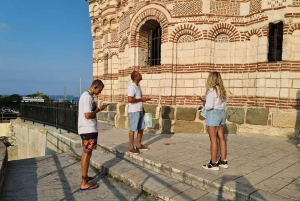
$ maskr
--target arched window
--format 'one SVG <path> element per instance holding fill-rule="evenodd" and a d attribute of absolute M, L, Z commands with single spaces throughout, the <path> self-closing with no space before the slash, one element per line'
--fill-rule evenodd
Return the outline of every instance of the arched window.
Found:
<path fill-rule="evenodd" d="M 158 65 L 162 64 L 161 63 L 161 37 L 162 33 L 161 28 L 162 27 L 158 26 L 152 32 L 151 44 L 148 45 L 151 45 L 151 48 L 148 49 L 151 49 L 150 62 L 149 62 L 151 66 Z"/>
<path fill-rule="evenodd" d="M 282 52 L 283 34 L 283 22 L 281 21 L 277 23 L 276 24 L 272 23 L 269 24 L 269 48 L 268 57 L 268 61 L 282 61 Z"/>

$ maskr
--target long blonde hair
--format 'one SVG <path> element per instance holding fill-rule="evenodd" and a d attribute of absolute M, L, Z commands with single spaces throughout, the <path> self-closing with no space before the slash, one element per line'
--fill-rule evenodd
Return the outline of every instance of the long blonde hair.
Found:
<path fill-rule="evenodd" d="M 226 90 L 225 90 L 221 76 L 222 75 L 218 72 L 210 72 L 207 79 L 206 86 L 206 95 L 210 88 L 212 88 L 216 92 L 217 96 L 219 96 L 218 94 L 217 87 L 215 86 L 219 86 L 220 94 L 220 98 L 222 102 L 225 102 L 227 98 Z"/>

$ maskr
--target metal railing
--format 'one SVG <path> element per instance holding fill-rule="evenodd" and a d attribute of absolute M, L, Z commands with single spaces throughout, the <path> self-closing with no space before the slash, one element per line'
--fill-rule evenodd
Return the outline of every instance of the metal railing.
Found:
<path fill-rule="evenodd" d="M 6 123 L 10 122 L 11 119 L 15 119 L 19 117 L 19 114 L 17 113 L 0 113 L 0 123 Z"/>
<path fill-rule="evenodd" d="M 44 126 L 47 125 L 56 127 L 56 129 L 60 128 L 68 131 L 69 132 L 78 133 L 78 103 L 70 103 L 61 102 L 63 103 L 49 102 L 42 103 L 24 102 L 20 103 L 20 115 L 21 119 L 39 123 L 43 124 Z"/>

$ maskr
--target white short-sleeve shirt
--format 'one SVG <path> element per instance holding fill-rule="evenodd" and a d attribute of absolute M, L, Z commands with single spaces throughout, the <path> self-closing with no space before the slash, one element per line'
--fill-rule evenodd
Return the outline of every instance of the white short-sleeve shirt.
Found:
<path fill-rule="evenodd" d="M 127 91 L 127 95 L 136 99 L 142 98 L 142 92 L 140 86 L 135 84 L 136 83 L 131 83 L 128 87 Z M 136 112 L 143 111 L 143 103 L 141 100 L 140 102 L 130 103 L 129 102 L 128 113 L 132 112 Z"/>
<path fill-rule="evenodd" d="M 78 133 L 81 134 L 91 133 L 98 132 L 97 121 L 97 119 L 96 118 L 92 119 L 86 119 L 84 113 L 91 113 L 93 108 L 95 108 L 95 105 L 96 107 L 93 96 L 88 92 L 86 90 L 80 97 L 79 101 L 78 118 Z"/>

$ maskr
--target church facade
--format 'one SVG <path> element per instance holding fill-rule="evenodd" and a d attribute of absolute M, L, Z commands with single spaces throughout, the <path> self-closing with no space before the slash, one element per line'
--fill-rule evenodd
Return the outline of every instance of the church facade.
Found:
<path fill-rule="evenodd" d="M 98 119 L 113 122 L 117 128 L 128 129 L 129 120 L 127 114 L 127 87 L 131 82 L 130 75 L 133 70 L 138 70 L 143 76 L 141 87 L 145 97 L 152 98 L 145 105 L 146 112 L 152 113 L 153 121 L 153 126 L 146 129 L 150 132 L 163 133 L 205 133 L 205 121 L 197 110 L 200 103 L 199 96 L 205 96 L 205 82 L 209 71 L 220 71 L 229 96 L 226 112 L 227 116 L 226 129 L 227 133 L 298 137 L 300 132 L 300 0 L 163 0 L 159 1 L 151 0 L 86 0 L 89 4 L 89 12 L 91 20 L 91 31 L 93 38 L 93 78 L 104 80 L 105 88 L 97 100 L 112 103 L 107 111 L 99 114 Z"/>

